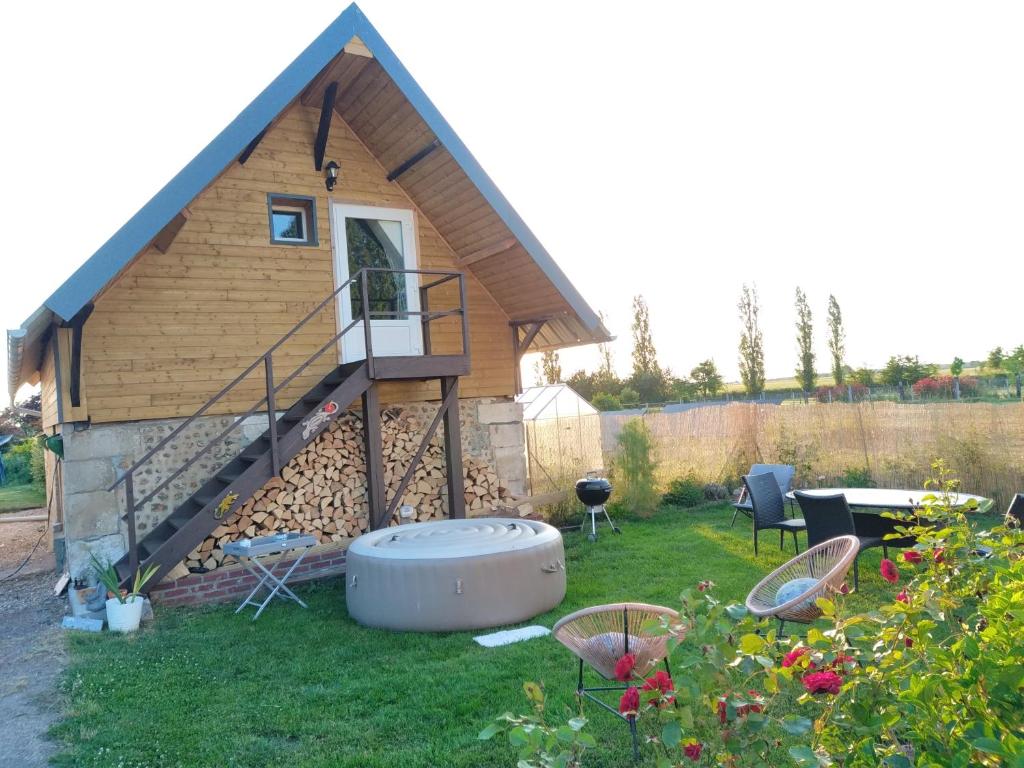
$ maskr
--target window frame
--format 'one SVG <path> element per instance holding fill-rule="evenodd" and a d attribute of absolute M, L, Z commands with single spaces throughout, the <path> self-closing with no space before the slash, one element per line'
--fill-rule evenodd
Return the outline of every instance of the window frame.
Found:
<path fill-rule="evenodd" d="M 268 219 L 270 243 L 274 245 L 285 245 L 305 247 L 317 247 L 319 243 L 317 228 L 316 209 L 316 201 L 314 197 L 279 193 L 268 193 L 267 197 Z M 288 213 L 300 213 L 305 234 L 304 238 L 280 238 L 275 236 L 274 223 L 273 219 L 275 212 Z"/>

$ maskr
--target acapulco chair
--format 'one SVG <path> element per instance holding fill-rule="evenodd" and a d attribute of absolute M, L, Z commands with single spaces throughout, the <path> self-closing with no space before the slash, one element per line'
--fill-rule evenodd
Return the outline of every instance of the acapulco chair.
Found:
<path fill-rule="evenodd" d="M 755 586 L 746 599 L 746 607 L 751 614 L 758 617 L 775 617 L 780 623 L 780 636 L 787 621 L 808 624 L 821 617 L 822 611 L 815 601 L 820 597 L 827 597 L 841 591 L 847 575 L 859 552 L 859 542 L 856 536 L 845 535 L 817 544 L 786 563 L 771 573 Z M 795 579 L 815 579 L 815 584 L 796 596 L 780 604 L 775 601 L 781 587 Z"/>
<path fill-rule="evenodd" d="M 614 681 L 616 663 L 627 653 L 634 655 L 634 672 L 642 677 L 652 671 L 660 662 L 664 662 L 666 671 L 670 673 L 667 657 L 668 633 L 657 634 L 644 630 L 644 625 L 664 617 L 668 618 L 670 626 L 677 624 L 680 618 L 678 612 L 666 607 L 640 603 L 617 603 L 586 608 L 563 617 L 553 627 L 553 637 L 577 656 L 579 661 L 578 672 L 577 696 L 588 698 L 627 722 L 631 733 L 634 759 L 640 759 L 635 715 L 626 716 L 600 699 L 595 693 L 625 690 L 629 682 L 587 688 L 584 681 L 584 665 L 589 666 L 606 681 Z M 675 636 L 680 637 L 682 632 L 676 631 Z"/>

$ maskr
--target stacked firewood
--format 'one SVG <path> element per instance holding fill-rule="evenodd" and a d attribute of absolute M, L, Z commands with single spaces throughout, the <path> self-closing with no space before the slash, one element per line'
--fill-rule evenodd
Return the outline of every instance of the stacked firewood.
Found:
<path fill-rule="evenodd" d="M 341 541 L 358 536 L 369 528 L 366 494 L 366 472 L 361 417 L 347 411 L 282 469 L 281 476 L 270 480 L 209 535 L 183 562 L 191 570 L 212 570 L 224 561 L 223 545 L 231 541 L 289 531 L 311 533 L 321 543 Z M 445 460 L 441 435 L 435 433 L 405 492 L 390 524 L 441 519 L 447 512 Z M 382 413 L 382 438 L 386 494 L 389 504 L 422 441 L 425 426 L 414 416 L 396 407 Z M 466 456 L 463 463 L 464 496 L 467 515 L 483 516 L 505 507 L 511 497 L 487 462 Z M 412 510 L 411 516 L 401 517 L 401 507 Z"/>

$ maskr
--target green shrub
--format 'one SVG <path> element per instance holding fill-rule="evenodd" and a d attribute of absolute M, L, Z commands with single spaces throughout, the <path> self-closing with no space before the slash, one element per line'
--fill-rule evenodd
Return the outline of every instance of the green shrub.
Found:
<path fill-rule="evenodd" d="M 641 419 L 633 419 L 625 424 L 616 439 L 618 448 L 613 467 L 613 474 L 619 494 L 619 501 L 627 510 L 640 515 L 649 514 L 656 509 L 659 499 L 656 488 L 655 475 L 657 465 L 654 455 L 654 444 L 649 429 Z"/>
<path fill-rule="evenodd" d="M 776 447 L 775 463 L 792 465 L 795 469 L 794 480 L 795 487 L 811 487 L 816 479 L 816 474 L 814 467 L 819 463 L 820 455 L 820 449 L 818 443 L 811 437 L 802 438 L 791 435 L 784 425 L 780 424 Z"/>
<path fill-rule="evenodd" d="M 664 504 L 685 508 L 697 506 L 705 501 L 705 493 L 704 486 L 693 475 L 691 474 L 670 481 L 668 490 L 661 499 Z"/>
<path fill-rule="evenodd" d="M 613 411 L 622 409 L 622 403 L 619 398 L 614 395 L 603 392 L 597 392 L 591 401 L 592 405 L 600 411 Z"/>
<path fill-rule="evenodd" d="M 640 396 L 638 392 L 630 387 L 626 386 L 621 392 L 619 396 L 622 405 L 627 406 L 634 406 L 639 404 Z"/>
<path fill-rule="evenodd" d="M 571 491 L 560 501 L 539 507 L 538 510 L 548 524 L 560 528 L 581 524 L 583 514 L 581 506 Z"/>
<path fill-rule="evenodd" d="M 3 456 L 6 472 L 6 485 L 24 485 L 33 483 L 32 463 L 34 440 L 25 439 L 4 452 Z"/>
<path fill-rule="evenodd" d="M 842 477 L 844 487 L 851 488 L 869 488 L 874 487 L 874 482 L 872 478 L 871 472 L 868 467 L 851 467 L 843 470 Z"/>
<path fill-rule="evenodd" d="M 35 438 L 31 440 L 30 471 L 32 483 L 41 487 L 45 487 L 46 481 L 45 458 L 44 454 L 45 450 L 41 439 Z"/>

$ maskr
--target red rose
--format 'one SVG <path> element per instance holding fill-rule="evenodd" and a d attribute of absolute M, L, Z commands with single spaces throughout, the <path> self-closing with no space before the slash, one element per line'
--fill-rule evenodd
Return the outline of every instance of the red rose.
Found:
<path fill-rule="evenodd" d="M 890 583 L 896 583 L 899 579 L 899 572 L 894 562 L 886 558 L 881 561 L 880 572 L 883 578 Z"/>
<path fill-rule="evenodd" d="M 641 690 L 658 690 L 662 693 L 671 693 L 674 689 L 673 682 L 670 676 L 662 670 L 658 670 L 652 677 L 647 678 Z"/>
<path fill-rule="evenodd" d="M 628 653 L 620 658 L 615 665 L 614 674 L 616 680 L 625 682 L 630 680 L 635 664 L 635 655 Z"/>
<path fill-rule="evenodd" d="M 809 693 L 816 694 L 828 693 L 833 694 L 838 694 L 843 683 L 842 677 L 832 671 L 825 671 L 809 673 L 802 678 L 802 683 L 804 687 Z"/>
<path fill-rule="evenodd" d="M 944 548 L 936 548 L 933 552 L 933 559 L 935 563 L 944 563 Z"/>
<path fill-rule="evenodd" d="M 850 590 L 848 584 L 844 583 L 840 586 L 839 590 L 840 594 L 846 595 L 848 594 Z"/>
<path fill-rule="evenodd" d="M 782 663 L 782 667 L 787 668 L 791 667 L 803 656 L 810 653 L 810 649 L 806 647 L 798 647 L 786 654 L 783 659 Z M 811 669 L 815 668 L 815 665 L 813 661 L 809 661 L 807 666 Z"/>
<path fill-rule="evenodd" d="M 915 564 L 922 562 L 922 556 L 920 552 L 916 550 L 908 550 L 901 553 L 905 562 Z"/>
<path fill-rule="evenodd" d="M 685 756 L 695 762 L 699 761 L 702 750 L 702 744 L 699 742 L 691 742 L 684 745 L 683 750 Z"/>
<path fill-rule="evenodd" d="M 647 699 L 649 704 L 658 704 L 662 697 L 666 697 L 667 702 L 671 703 L 675 698 L 671 695 L 674 691 L 674 685 L 670 676 L 663 671 L 659 670 L 651 677 L 647 678 L 641 688 L 644 691 L 652 691 L 657 693 Z"/>
<path fill-rule="evenodd" d="M 717 707 L 717 713 L 721 724 L 724 725 L 727 720 L 727 708 L 726 697 L 719 697 Z"/>
<path fill-rule="evenodd" d="M 905 647 L 908 648 L 912 648 L 913 646 L 913 640 L 909 637 L 905 637 Z"/>
<path fill-rule="evenodd" d="M 909 597 L 907 592 L 905 588 L 898 593 L 895 599 L 906 604 L 909 604 Z"/>
<path fill-rule="evenodd" d="M 639 690 L 633 686 L 629 686 L 620 698 L 619 707 L 620 713 L 624 715 L 635 715 L 640 705 L 640 699 Z"/>

